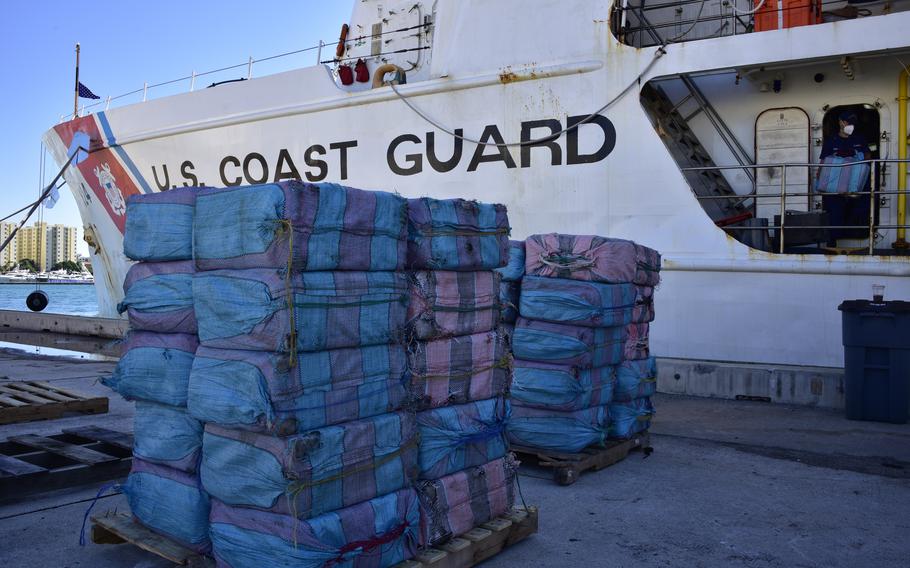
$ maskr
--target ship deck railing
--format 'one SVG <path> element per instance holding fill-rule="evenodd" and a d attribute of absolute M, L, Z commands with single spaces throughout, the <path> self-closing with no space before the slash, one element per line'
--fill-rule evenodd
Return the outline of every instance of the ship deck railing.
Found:
<path fill-rule="evenodd" d="M 777 246 L 779 254 L 785 254 L 785 235 L 788 198 L 804 197 L 813 198 L 828 196 L 868 196 L 870 207 L 868 223 L 860 225 L 797 225 L 800 230 L 868 229 L 868 255 L 874 255 L 877 230 L 905 230 L 910 229 L 906 219 L 893 224 L 882 224 L 876 221 L 877 213 L 876 200 L 889 196 L 905 197 L 910 194 L 910 190 L 888 190 L 880 189 L 881 179 L 887 164 L 910 164 L 910 159 L 878 158 L 872 158 L 839 164 L 809 163 L 796 163 L 788 162 L 735 165 L 689 167 L 679 168 L 683 172 L 694 172 L 736 170 L 751 170 L 757 175 L 757 168 L 778 170 L 770 177 L 777 176 L 779 181 L 779 193 L 758 193 L 755 188 L 749 193 L 725 195 L 695 195 L 698 202 L 716 200 L 736 200 L 739 204 L 752 200 L 756 205 L 759 200 L 777 200 L 780 205 L 780 223 L 756 226 L 724 225 L 724 230 L 749 231 L 776 231 L 779 236 Z M 831 193 L 818 191 L 796 192 L 787 190 L 787 170 L 798 168 L 807 170 L 806 185 L 810 187 L 815 177 L 810 174 L 822 168 L 843 168 L 869 163 L 871 182 L 869 190 L 846 193 Z M 898 204 L 898 211 L 906 211 L 906 206 Z M 906 246 L 902 240 L 898 246 Z"/>

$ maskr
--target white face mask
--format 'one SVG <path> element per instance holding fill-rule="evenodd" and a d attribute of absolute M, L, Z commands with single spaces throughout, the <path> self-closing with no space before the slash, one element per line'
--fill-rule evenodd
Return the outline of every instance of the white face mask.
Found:
<path fill-rule="evenodd" d="M 843 129 L 845 134 L 849 136 L 850 134 L 851 136 L 855 129 L 855 126 L 851 124 L 847 124 Z"/>

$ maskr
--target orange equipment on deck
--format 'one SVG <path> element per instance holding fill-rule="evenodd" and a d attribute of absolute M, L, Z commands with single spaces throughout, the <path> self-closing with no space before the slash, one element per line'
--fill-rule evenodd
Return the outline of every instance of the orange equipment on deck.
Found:
<path fill-rule="evenodd" d="M 821 23 L 822 17 L 821 0 L 765 0 L 764 5 L 754 14 L 754 32 L 775 30 Z M 759 5 L 762 0 L 754 0 L 755 7 Z"/>

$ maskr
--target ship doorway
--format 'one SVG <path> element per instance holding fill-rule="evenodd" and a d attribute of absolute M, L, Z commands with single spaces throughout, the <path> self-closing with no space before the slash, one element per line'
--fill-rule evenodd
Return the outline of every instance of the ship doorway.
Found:
<path fill-rule="evenodd" d="M 839 117 L 844 113 L 854 113 L 858 119 L 855 129 L 865 140 L 869 148 L 871 160 L 880 158 L 880 142 L 881 138 L 880 115 L 877 109 L 871 104 L 837 105 L 828 109 L 823 118 L 822 131 L 825 140 L 838 135 L 839 129 Z M 829 236 L 829 245 L 834 245 L 839 239 L 855 239 L 868 241 L 869 233 L 868 229 L 870 201 L 868 195 L 849 196 L 845 195 L 823 196 L 822 209 L 830 213 L 832 208 L 842 208 L 843 216 L 843 225 L 858 226 L 854 229 L 831 229 Z M 872 185 L 872 175 L 878 179 L 877 189 L 882 187 L 882 171 L 877 166 L 871 173 L 870 180 L 861 191 L 869 192 Z M 875 223 L 879 223 L 879 199 L 873 203 Z"/>

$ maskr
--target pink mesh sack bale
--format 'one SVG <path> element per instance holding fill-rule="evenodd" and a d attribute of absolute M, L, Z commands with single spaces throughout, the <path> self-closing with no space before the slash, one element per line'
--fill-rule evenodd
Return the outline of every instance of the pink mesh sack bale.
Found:
<path fill-rule="evenodd" d="M 475 527 L 507 513 L 512 507 L 514 500 L 514 481 L 518 465 L 511 453 L 502 458 L 457 472 L 439 479 L 419 482 L 417 490 L 421 505 L 421 544 L 425 546 L 439 544 L 466 533 Z"/>
<path fill-rule="evenodd" d="M 484 332 L 491 330 L 498 324 L 500 312 L 499 299 L 499 275 L 491 271 L 467 272 L 443 271 L 419 271 L 411 274 L 409 280 L 410 303 L 408 309 L 408 321 L 411 332 L 418 340 L 425 340 Z"/>
<path fill-rule="evenodd" d="M 655 286 L 659 283 L 660 255 L 657 251 L 627 240 L 587 235 L 567 235 L 553 233 L 533 235 L 526 240 L 526 274 L 531 275 L 613 283 L 629 282 L 643 286 Z"/>

